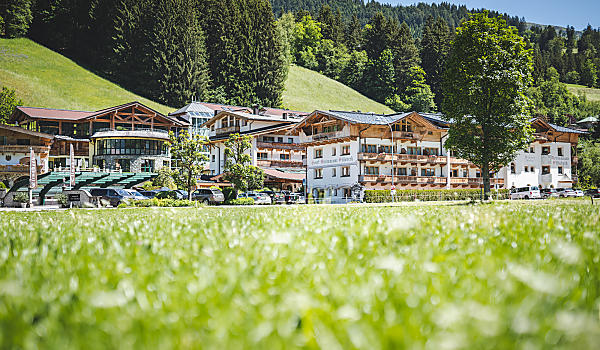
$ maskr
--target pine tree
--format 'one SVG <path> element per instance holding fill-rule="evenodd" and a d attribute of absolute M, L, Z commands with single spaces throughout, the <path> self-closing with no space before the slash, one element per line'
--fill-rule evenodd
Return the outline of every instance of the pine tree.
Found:
<path fill-rule="evenodd" d="M 390 49 L 385 49 L 377 59 L 368 61 L 363 78 L 364 93 L 369 97 L 379 102 L 383 103 L 395 94 L 396 88 L 395 83 L 394 85 L 395 76 L 392 53 Z"/>
<path fill-rule="evenodd" d="M 361 50 L 362 46 L 362 28 L 359 21 L 358 16 L 354 15 L 347 25 L 345 29 L 345 43 L 346 47 L 350 50 Z"/>
<path fill-rule="evenodd" d="M 423 37 L 421 41 L 421 64 L 423 69 L 426 73 L 426 77 L 427 82 L 435 96 L 435 102 L 438 106 L 443 98 L 441 90 L 442 76 L 445 62 L 449 51 L 451 40 L 451 34 L 446 22 L 439 18 L 434 20 L 431 16 L 427 21 L 424 30 Z"/>
<path fill-rule="evenodd" d="M 412 78 L 410 72 L 411 67 L 419 65 L 420 62 L 419 51 L 411 34 L 408 26 L 405 21 L 397 28 L 397 21 L 396 24 L 392 26 L 393 30 L 389 48 L 390 47 L 392 52 L 394 65 L 395 77 L 395 86 L 402 88 L 410 84 Z"/>
<path fill-rule="evenodd" d="M 153 71 L 157 78 L 157 87 L 152 91 L 158 101 L 173 106 L 183 105 L 195 97 L 203 101 L 209 94 L 208 89 L 209 81 L 203 32 L 198 23 L 195 5 L 195 0 L 158 0 L 156 4 L 155 12 L 156 20 L 152 41 L 154 62 Z"/>
<path fill-rule="evenodd" d="M 588 58 L 584 62 L 581 68 L 581 73 L 580 80 L 582 84 L 589 87 L 593 87 L 597 84 L 598 74 L 597 68 L 594 64 L 592 60 Z"/>
<path fill-rule="evenodd" d="M 332 41 L 337 44 L 341 43 L 343 40 L 343 26 L 341 18 L 341 13 L 337 9 L 335 16 L 332 8 L 328 5 L 323 5 L 320 10 L 317 19 L 321 24 L 323 39 L 328 39 Z"/>
<path fill-rule="evenodd" d="M 364 28 L 364 48 L 370 60 L 375 60 L 379 58 L 384 50 L 389 47 L 391 40 L 391 22 L 384 16 L 382 12 L 377 12 L 370 21 Z"/>
<path fill-rule="evenodd" d="M 4 6 L 0 7 L 0 18 L 2 18 L 3 26 L 0 31 L 5 37 L 10 38 L 22 37 L 27 35 L 33 17 L 31 10 L 31 0 L 5 0 Z"/>

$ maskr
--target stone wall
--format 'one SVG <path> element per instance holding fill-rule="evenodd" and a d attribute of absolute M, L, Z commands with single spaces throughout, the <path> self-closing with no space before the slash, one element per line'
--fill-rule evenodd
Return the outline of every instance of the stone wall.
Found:
<path fill-rule="evenodd" d="M 118 160 L 123 159 L 130 159 L 130 172 L 141 172 L 142 164 L 144 160 L 154 160 L 154 172 L 158 171 L 164 165 L 170 161 L 170 157 L 163 156 L 141 155 L 95 155 L 94 158 L 94 164 L 97 164 L 97 160 L 102 159 L 105 161 L 105 168 L 108 169 L 116 170 L 116 164 Z"/>

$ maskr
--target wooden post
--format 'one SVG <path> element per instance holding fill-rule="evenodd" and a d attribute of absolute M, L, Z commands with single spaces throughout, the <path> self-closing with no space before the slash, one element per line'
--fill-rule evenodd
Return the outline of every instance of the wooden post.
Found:
<path fill-rule="evenodd" d="M 90 119 L 89 124 L 89 136 L 91 136 L 93 131 L 93 123 Z"/>
<path fill-rule="evenodd" d="M 62 135 L 62 121 L 59 121 L 59 135 Z"/>

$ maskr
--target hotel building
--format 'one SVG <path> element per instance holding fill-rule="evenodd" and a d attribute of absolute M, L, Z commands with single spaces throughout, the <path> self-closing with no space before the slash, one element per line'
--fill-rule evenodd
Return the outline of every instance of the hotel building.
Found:
<path fill-rule="evenodd" d="M 306 148 L 306 184 L 307 192 L 318 198 L 330 198 L 334 204 L 359 199 L 364 189 L 421 189 L 478 188 L 482 186 L 482 178 L 479 168 L 466 160 L 454 157 L 444 146 L 449 124 L 441 115 L 414 112 L 384 115 L 369 113 L 334 111 L 315 111 L 291 128 L 287 133 L 298 134 L 300 144 Z M 576 180 L 572 164 L 576 163 L 575 151 L 580 131 L 549 124 L 540 119 L 533 119 L 532 124 L 535 130 L 535 140 L 528 149 L 520 152 L 513 163 L 494 174 L 490 181 L 492 188 L 509 188 L 530 185 L 539 185 L 543 187 L 571 187 Z"/>

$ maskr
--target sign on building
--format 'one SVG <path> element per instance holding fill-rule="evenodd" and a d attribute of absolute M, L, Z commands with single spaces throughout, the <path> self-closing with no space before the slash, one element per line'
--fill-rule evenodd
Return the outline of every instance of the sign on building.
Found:
<path fill-rule="evenodd" d="M 32 147 L 30 147 L 30 162 L 29 166 L 30 170 L 29 179 L 29 188 L 34 190 L 37 186 L 37 170 L 36 163 L 35 154 Z"/>

